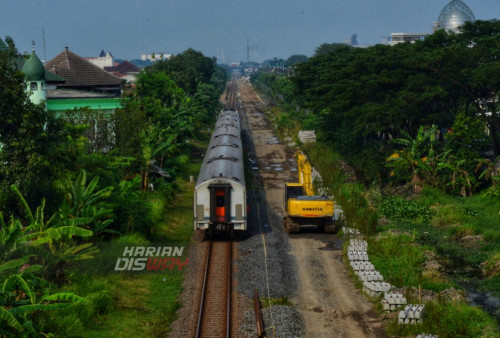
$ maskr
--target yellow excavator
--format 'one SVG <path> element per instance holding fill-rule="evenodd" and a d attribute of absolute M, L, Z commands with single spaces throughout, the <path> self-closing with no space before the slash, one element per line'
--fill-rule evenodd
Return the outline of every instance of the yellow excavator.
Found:
<path fill-rule="evenodd" d="M 317 225 L 319 229 L 329 233 L 335 232 L 334 209 L 334 203 L 329 197 L 314 195 L 313 182 L 312 183 L 311 166 L 306 155 L 299 150 L 296 154 L 298 167 L 299 183 L 285 183 L 285 214 L 283 220 L 283 224 L 287 233 L 294 233 L 299 232 L 301 226 Z"/>

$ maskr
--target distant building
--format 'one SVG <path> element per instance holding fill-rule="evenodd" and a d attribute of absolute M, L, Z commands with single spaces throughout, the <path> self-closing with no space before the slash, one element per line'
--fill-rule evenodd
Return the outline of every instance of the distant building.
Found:
<path fill-rule="evenodd" d="M 434 22 L 432 29 L 432 33 L 440 29 L 444 29 L 449 32 L 458 32 L 458 28 L 468 21 L 473 22 L 475 21 L 475 17 L 471 9 L 461 0 L 451 0 L 441 11 L 439 15 L 438 20 Z M 392 45 L 405 42 L 412 42 L 425 39 L 428 34 L 426 33 L 391 33 L 391 38 L 385 37 L 382 39 L 382 43 Z"/>
<path fill-rule="evenodd" d="M 425 33 L 391 33 L 391 36 L 389 42 L 388 40 L 388 44 L 392 46 L 399 43 L 410 42 L 414 42 L 419 40 L 423 40 L 429 34 Z"/>
<path fill-rule="evenodd" d="M 175 55 L 173 54 L 168 54 L 160 52 L 160 53 L 141 54 L 141 60 L 145 61 L 148 60 L 153 62 L 163 60 L 167 60 L 173 56 Z"/>
<path fill-rule="evenodd" d="M 119 64 L 111 67 L 105 67 L 104 70 L 105 70 L 120 78 L 125 80 L 130 83 L 134 83 L 136 80 L 136 76 L 141 72 L 140 68 L 130 62 L 125 60 Z"/>
<path fill-rule="evenodd" d="M 103 69 L 106 67 L 112 67 L 114 64 L 114 59 L 113 55 L 109 52 L 105 53 L 103 49 L 98 57 L 89 57 L 83 58 L 95 65 Z"/>
<path fill-rule="evenodd" d="M 343 40 L 343 43 L 350 46 L 357 46 L 359 45 L 357 39 L 357 34 L 352 34 L 350 39 Z"/>

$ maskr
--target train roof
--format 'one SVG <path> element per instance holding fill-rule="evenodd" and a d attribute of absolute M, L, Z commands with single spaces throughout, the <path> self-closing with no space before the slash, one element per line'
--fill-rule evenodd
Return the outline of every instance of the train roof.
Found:
<path fill-rule="evenodd" d="M 240 122 L 238 112 L 233 110 L 223 110 L 219 116 L 203 161 L 198 178 L 196 183 L 196 187 L 210 180 L 216 179 L 233 181 L 245 186 L 244 168 L 243 159 L 243 153 L 240 130 Z"/>

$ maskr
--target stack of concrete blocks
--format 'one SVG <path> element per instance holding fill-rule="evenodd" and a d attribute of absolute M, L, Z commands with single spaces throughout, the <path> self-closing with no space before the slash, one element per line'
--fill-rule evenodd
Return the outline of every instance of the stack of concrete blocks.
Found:
<path fill-rule="evenodd" d="M 393 311 L 402 306 L 407 304 L 407 301 L 403 294 L 396 292 L 388 292 L 384 294 L 384 297 L 382 301 L 383 309 L 388 312 Z"/>
<path fill-rule="evenodd" d="M 438 336 L 437 335 L 427 334 L 420 334 L 415 337 L 417 338 L 438 338 Z"/>
<path fill-rule="evenodd" d="M 367 294 L 372 297 L 378 297 L 393 288 L 394 287 L 390 284 L 386 282 L 374 281 L 366 281 L 364 282 L 363 283 L 363 291 Z"/>
<path fill-rule="evenodd" d="M 359 235 L 360 233 L 358 229 L 347 227 L 343 226 L 342 229 L 343 233 L 347 235 Z"/>
<path fill-rule="evenodd" d="M 369 261 L 367 251 L 367 245 L 366 241 L 353 239 L 354 240 L 351 240 L 347 250 L 348 250 L 347 254 L 349 261 Z"/>
<path fill-rule="evenodd" d="M 366 271 L 360 270 L 357 272 L 356 273 L 361 280 L 366 281 L 383 281 L 383 276 L 376 270 L 370 270 Z"/>
<path fill-rule="evenodd" d="M 373 265 L 369 260 L 367 252 L 367 242 L 360 239 L 351 239 L 347 251 L 347 256 L 354 271 L 363 282 L 363 291 L 367 294 L 373 297 L 378 296 L 390 290 L 393 287 L 388 283 L 383 282 L 383 276 L 376 270 L 375 270 Z"/>
<path fill-rule="evenodd" d="M 348 256 L 351 265 L 354 271 L 362 281 L 383 281 L 383 276 L 377 271 L 375 269 L 372 263 L 369 261 L 367 251 L 367 242 L 363 240 L 356 239 L 352 239 L 348 248 Z"/>
<path fill-rule="evenodd" d="M 422 320 L 425 308 L 425 305 L 414 305 L 410 304 L 405 307 L 405 309 L 399 312 L 398 321 L 399 325 L 408 324 L 413 324 L 422 323 Z"/>
<path fill-rule="evenodd" d="M 291 137 L 288 136 L 284 138 L 284 140 L 290 148 L 291 147 L 295 147 L 296 145 L 295 141 L 294 143 Z"/>
<path fill-rule="evenodd" d="M 369 261 L 351 261 L 350 264 L 356 274 L 359 271 L 371 271 L 375 270 L 373 264 Z"/>
<path fill-rule="evenodd" d="M 368 245 L 366 241 L 361 239 L 352 239 L 351 238 L 349 247 L 360 250 L 366 251 Z"/>
<path fill-rule="evenodd" d="M 298 136 L 299 140 L 303 143 L 307 143 L 316 142 L 316 137 L 315 132 L 314 130 L 311 130 L 307 131 L 299 131 Z"/>

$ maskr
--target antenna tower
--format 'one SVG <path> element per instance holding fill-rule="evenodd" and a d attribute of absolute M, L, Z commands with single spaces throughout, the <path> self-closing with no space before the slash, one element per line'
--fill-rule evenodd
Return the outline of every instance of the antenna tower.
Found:
<path fill-rule="evenodd" d="M 42 29 L 43 37 L 43 41 L 44 57 L 44 63 L 47 62 L 46 51 L 45 36 L 44 28 Z"/>
<path fill-rule="evenodd" d="M 249 39 L 247 37 L 247 63 L 249 63 L 250 53 L 249 43 Z"/>

